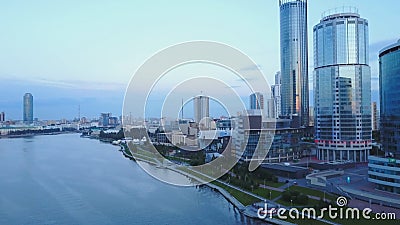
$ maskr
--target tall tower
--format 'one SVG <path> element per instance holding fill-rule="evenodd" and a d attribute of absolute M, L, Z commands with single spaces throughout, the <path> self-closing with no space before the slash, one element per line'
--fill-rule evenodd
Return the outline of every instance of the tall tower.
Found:
<path fill-rule="evenodd" d="M 314 74 L 315 114 L 315 140 L 317 144 L 317 155 L 320 160 L 331 161 L 348 160 L 356 162 L 366 162 L 371 146 L 371 78 L 368 54 L 368 21 L 360 17 L 355 8 L 350 8 L 349 11 L 330 14 L 322 18 L 318 24 L 313 27 L 314 45 Z"/>
<path fill-rule="evenodd" d="M 33 97 L 31 93 L 25 93 L 24 97 L 23 98 L 23 120 L 25 124 L 31 124 L 33 121 Z"/>
<path fill-rule="evenodd" d="M 264 109 L 264 98 L 263 94 L 259 92 L 256 92 L 250 95 L 250 109 Z"/>
<path fill-rule="evenodd" d="M 200 128 L 204 128 L 206 129 L 210 127 L 211 123 L 209 117 L 209 97 L 203 95 L 199 95 L 199 96 L 194 97 L 194 116 L 195 122 L 199 124 Z"/>
<path fill-rule="evenodd" d="M 281 112 L 283 116 L 298 115 L 300 119 L 300 125 L 304 126 L 308 126 L 309 112 L 308 63 L 308 52 L 307 29 L 307 0 L 279 0 L 280 14 L 280 45 L 281 67 Z"/>

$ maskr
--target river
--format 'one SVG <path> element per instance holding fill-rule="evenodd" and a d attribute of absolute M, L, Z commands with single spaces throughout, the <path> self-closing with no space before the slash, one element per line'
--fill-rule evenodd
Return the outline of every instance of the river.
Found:
<path fill-rule="evenodd" d="M 63 134 L 61 135 L 39 136 L 23 138 L 0 139 L 0 224 L 152 224 L 261 224 L 261 221 L 250 219 L 240 214 L 222 195 L 206 186 L 197 187 L 178 187 L 161 182 L 155 179 L 142 170 L 136 163 L 123 157 L 117 147 L 94 140 L 82 138 L 77 134 Z M 165 169 L 163 173 L 169 176 L 183 176 Z"/>

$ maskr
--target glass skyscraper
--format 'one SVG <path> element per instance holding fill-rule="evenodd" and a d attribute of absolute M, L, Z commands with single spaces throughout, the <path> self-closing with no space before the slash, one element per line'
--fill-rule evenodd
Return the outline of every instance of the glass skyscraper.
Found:
<path fill-rule="evenodd" d="M 380 106 L 380 121 L 381 141 L 382 147 L 385 152 L 385 157 L 371 156 L 369 158 L 368 169 L 368 180 L 375 184 L 376 189 L 400 194 L 400 109 L 400 40 L 396 43 L 388 46 L 382 49 L 379 53 L 379 66 Z"/>
<path fill-rule="evenodd" d="M 263 94 L 259 92 L 256 92 L 250 95 L 250 109 L 264 109 L 264 99 Z"/>
<path fill-rule="evenodd" d="M 379 79 L 380 91 L 380 114 L 381 124 L 380 128 L 381 132 L 381 139 L 383 150 L 391 153 L 398 159 L 400 159 L 400 39 L 398 42 L 387 47 L 381 50 L 379 54 L 379 67 L 380 75 Z"/>
<path fill-rule="evenodd" d="M 24 123 L 29 124 L 31 124 L 33 121 L 33 97 L 31 93 L 25 93 L 24 97 L 23 98 L 23 119 Z"/>
<path fill-rule="evenodd" d="M 281 67 L 281 116 L 298 115 L 300 119 L 300 125 L 308 126 L 309 112 L 308 63 L 307 21 L 307 0 L 279 0 L 280 14 L 280 45 Z"/>
<path fill-rule="evenodd" d="M 314 84 L 315 104 L 314 113 L 315 139 L 317 146 L 317 155 L 320 160 L 331 161 L 341 161 L 366 162 L 371 148 L 371 79 L 368 54 L 368 21 L 360 17 L 355 8 L 350 12 L 336 13 L 323 17 L 319 23 L 313 27 L 314 49 Z"/>

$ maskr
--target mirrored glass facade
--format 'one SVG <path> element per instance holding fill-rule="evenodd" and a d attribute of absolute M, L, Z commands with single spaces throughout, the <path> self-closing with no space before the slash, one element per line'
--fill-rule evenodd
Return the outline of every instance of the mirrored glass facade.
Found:
<path fill-rule="evenodd" d="M 368 21 L 362 18 L 357 13 L 340 13 L 324 17 L 313 29 L 314 47 L 314 92 L 315 138 L 318 150 L 317 154 L 319 159 L 327 161 L 343 161 L 366 162 L 371 145 L 371 81 L 370 68 L 368 64 Z"/>
<path fill-rule="evenodd" d="M 379 56 L 379 64 L 380 76 L 379 80 L 380 88 L 380 114 L 381 122 L 380 126 L 381 132 L 381 138 L 382 146 L 384 151 L 392 153 L 395 158 L 400 159 L 400 40 L 398 42 L 381 50 Z"/>
<path fill-rule="evenodd" d="M 301 125 L 308 126 L 309 113 L 308 62 L 307 22 L 307 0 L 280 0 L 280 44 L 281 66 L 281 115 L 286 116 L 296 114 L 300 117 Z"/>

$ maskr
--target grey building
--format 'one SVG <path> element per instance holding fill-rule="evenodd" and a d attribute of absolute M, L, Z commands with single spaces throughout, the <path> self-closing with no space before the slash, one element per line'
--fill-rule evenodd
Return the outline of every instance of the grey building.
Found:
<path fill-rule="evenodd" d="M 368 21 L 360 17 L 355 8 L 350 12 L 337 13 L 326 16 L 313 28 L 314 44 L 314 111 L 315 140 L 317 145 L 317 155 L 320 160 L 329 161 L 337 161 L 346 160 L 357 162 L 366 162 L 371 148 L 371 79 L 368 55 Z"/>
<path fill-rule="evenodd" d="M 25 124 L 29 124 L 33 123 L 33 97 L 31 93 L 25 93 L 25 94 L 23 98 L 23 121 Z"/>
<path fill-rule="evenodd" d="M 302 135 L 303 129 L 293 124 L 293 120 L 287 119 L 273 119 L 262 121 L 262 115 L 242 115 L 234 119 L 234 126 L 235 128 L 232 133 L 232 141 L 233 154 L 242 161 L 252 161 L 250 160 L 262 161 L 266 163 L 287 161 L 297 159 L 301 156 L 300 139 Z M 266 158 L 261 157 L 267 152 Z"/>
<path fill-rule="evenodd" d="M 298 115 L 299 117 L 301 126 L 308 126 L 309 112 L 308 63 L 308 52 L 307 29 L 307 0 L 279 0 L 280 14 L 280 31 L 281 81 L 281 112 L 283 116 Z"/>
<path fill-rule="evenodd" d="M 201 95 L 194 97 L 194 116 L 195 122 L 199 124 L 199 128 L 202 129 L 209 129 L 211 125 L 211 122 L 209 118 L 209 97 Z"/>

